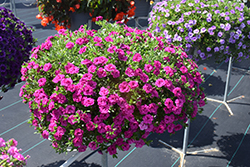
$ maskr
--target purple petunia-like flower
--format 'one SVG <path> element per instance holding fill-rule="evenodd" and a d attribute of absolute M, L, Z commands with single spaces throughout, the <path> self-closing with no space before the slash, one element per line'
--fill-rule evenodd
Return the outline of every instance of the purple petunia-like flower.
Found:
<path fill-rule="evenodd" d="M 231 18 L 227 16 L 226 18 L 225 16 L 225 20 L 229 21 L 230 19 Z"/>
<path fill-rule="evenodd" d="M 235 14 L 235 10 L 233 9 L 229 11 L 233 14 Z"/>
<path fill-rule="evenodd" d="M 2 73 L 6 72 L 7 68 L 8 67 L 4 64 L 0 64 L 0 72 L 2 72 Z"/>
<path fill-rule="evenodd" d="M 210 52 L 212 50 L 210 49 L 212 48 L 208 47 L 206 48 L 207 52 Z"/>
<path fill-rule="evenodd" d="M 215 47 L 214 50 L 214 52 L 218 52 L 220 50 L 219 47 Z"/>
<path fill-rule="evenodd" d="M 203 53 L 200 53 L 200 58 L 201 56 L 202 60 L 206 59 L 205 53 L 201 52 Z"/>
<path fill-rule="evenodd" d="M 224 30 L 227 31 L 229 31 L 231 27 L 232 26 L 228 23 L 226 23 Z"/>
<path fill-rule="evenodd" d="M 206 28 L 204 27 L 199 31 L 202 33 L 206 32 Z"/>
<path fill-rule="evenodd" d="M 224 44 L 225 42 L 225 40 L 224 39 L 220 39 L 220 44 Z"/>
<path fill-rule="evenodd" d="M 12 11 L 3 7 L 0 7 L 0 65 L 0 90 L 7 91 L 6 87 L 10 86 L 11 87 L 15 86 L 20 73 L 21 65 L 29 59 L 29 53 L 32 49 L 32 46 L 36 43 L 32 35 L 32 28 L 26 27 L 25 23 L 16 18 Z M 6 62 L 3 65 L 2 62 Z"/>
<path fill-rule="evenodd" d="M 197 30 L 196 28 L 193 32 L 194 34 L 198 34 L 199 32 L 198 28 Z"/>
<path fill-rule="evenodd" d="M 239 57 L 242 57 L 243 55 L 242 51 L 241 53 L 240 51 L 238 54 Z"/>
<path fill-rule="evenodd" d="M 156 31 L 157 32 L 161 32 L 160 28 L 159 28 L 157 25 L 155 29 Z"/>
<path fill-rule="evenodd" d="M 221 32 L 219 32 L 218 35 L 218 37 L 222 37 L 223 33 Z"/>
<path fill-rule="evenodd" d="M 219 10 L 215 10 L 216 15 L 217 14 L 221 12 Z"/>
<path fill-rule="evenodd" d="M 206 22 L 211 22 L 212 20 L 211 16 L 210 18 L 209 16 L 206 20 L 208 21 Z"/>
<path fill-rule="evenodd" d="M 244 17 L 240 17 L 239 20 L 239 22 L 242 22 L 244 19 Z"/>

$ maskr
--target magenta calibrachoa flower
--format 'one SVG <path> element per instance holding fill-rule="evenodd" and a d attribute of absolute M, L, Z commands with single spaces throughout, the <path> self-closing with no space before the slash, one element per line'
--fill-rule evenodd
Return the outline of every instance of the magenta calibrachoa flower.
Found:
<path fill-rule="evenodd" d="M 250 9 L 242 3 L 234 1 L 224 0 L 215 1 L 203 0 L 165 0 L 158 3 L 153 8 L 149 20 L 149 28 L 152 33 L 157 36 L 159 35 L 165 37 L 170 42 L 176 45 L 184 48 L 190 58 L 197 61 L 201 59 L 203 60 L 211 57 L 215 57 L 216 62 L 227 61 L 231 55 L 234 61 L 240 61 L 245 58 L 249 58 L 250 46 Z"/>
<path fill-rule="evenodd" d="M 50 50 L 44 50 L 39 46 L 34 49 L 31 60 L 27 63 L 23 64 L 22 71 L 26 71 L 21 78 L 27 83 L 21 88 L 20 95 L 25 103 L 28 103 L 32 114 L 30 122 L 41 135 L 46 139 L 50 137 L 52 141 L 52 146 L 59 152 L 65 152 L 69 147 L 83 153 L 87 147 L 93 150 L 106 150 L 112 155 L 117 155 L 117 148 L 126 151 L 134 144 L 138 147 L 148 144 L 147 137 L 150 133 L 162 133 L 166 131 L 172 134 L 184 127 L 188 118 L 193 119 L 204 104 L 205 95 L 199 85 L 204 81 L 201 75 L 197 70 L 197 66 L 192 60 L 187 58 L 187 54 L 181 48 L 170 44 L 163 37 L 155 37 L 150 33 L 146 31 L 104 22 L 99 22 L 103 27 L 97 32 L 89 30 L 82 26 L 78 31 L 72 32 L 65 31 L 61 34 L 49 38 L 51 45 Z M 78 53 L 84 47 L 84 52 Z"/>
<path fill-rule="evenodd" d="M 0 138 L 0 166 L 3 167 L 11 167 L 9 166 L 17 167 L 21 167 L 26 166 L 27 160 L 30 156 L 28 154 L 25 158 L 22 154 L 18 153 L 22 150 L 21 149 L 17 149 L 17 147 L 16 147 L 18 143 L 15 139 L 10 139 L 7 141 L 6 141 L 2 138 Z"/>

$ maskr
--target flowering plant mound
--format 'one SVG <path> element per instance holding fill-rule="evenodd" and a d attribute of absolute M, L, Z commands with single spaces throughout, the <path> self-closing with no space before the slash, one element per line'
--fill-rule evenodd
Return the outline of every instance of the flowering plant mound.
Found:
<path fill-rule="evenodd" d="M 49 23 L 51 23 L 55 24 L 56 28 L 56 30 L 63 29 L 67 27 L 69 28 L 70 26 L 70 12 L 84 12 L 88 13 L 92 17 L 92 21 L 95 21 L 97 16 L 102 16 L 106 19 L 116 21 L 114 20 L 120 21 L 125 19 L 125 22 L 129 20 L 127 19 L 135 14 L 134 11 L 136 7 L 134 5 L 134 1 L 126 0 L 112 0 L 102 1 L 94 0 L 90 1 L 84 0 L 54 0 L 50 1 L 46 0 L 38 0 L 38 6 L 40 10 L 40 14 L 37 15 L 36 18 L 41 19 L 41 25 L 45 26 Z"/>
<path fill-rule="evenodd" d="M 156 4 L 150 14 L 149 23 L 149 27 L 154 34 L 163 36 L 174 44 L 182 46 L 189 55 L 189 57 L 195 60 L 206 59 L 212 56 L 214 56 L 217 62 L 227 60 L 231 55 L 234 61 L 240 61 L 244 58 L 249 58 L 250 44 L 250 10 L 242 3 L 225 0 L 216 1 L 204 0 L 166 0 Z"/>
<path fill-rule="evenodd" d="M 26 27 L 25 23 L 16 18 L 12 12 L 6 8 L 0 7 L 0 90 L 7 91 L 6 87 L 13 87 L 17 81 L 20 76 L 20 72 L 21 66 L 23 62 L 28 60 L 30 52 L 35 41 L 32 36 L 32 29 Z"/>
<path fill-rule="evenodd" d="M 21 167 L 25 166 L 29 157 L 29 155 L 28 155 L 25 157 L 21 154 L 18 152 L 22 150 L 21 149 L 17 149 L 17 147 L 16 147 L 18 143 L 15 139 L 11 139 L 6 142 L 5 142 L 3 138 L 0 138 L 0 166 L 3 167 Z"/>
<path fill-rule="evenodd" d="M 87 30 L 85 26 L 81 26 L 77 31 L 60 30 L 58 34 L 50 37 L 41 45 L 34 50 L 31 56 L 31 60 L 22 66 L 22 79 L 27 82 L 21 89 L 20 94 L 24 102 L 29 104 L 31 115 L 30 121 L 44 138 L 50 137 L 53 146 L 59 153 L 64 152 L 70 147 L 80 152 L 85 151 L 87 147 L 93 150 L 97 149 L 106 150 L 112 155 L 117 155 L 117 149 L 128 150 L 134 142 L 136 147 L 141 147 L 146 143 L 150 143 L 146 139 L 151 132 L 160 133 L 167 131 L 171 134 L 185 126 L 188 118 L 195 118 L 198 111 L 202 111 L 201 107 L 205 105 L 203 89 L 198 86 L 203 82 L 203 78 L 197 70 L 197 65 L 190 59 L 186 59 L 187 55 L 181 48 L 173 46 L 161 37 L 154 37 L 147 31 L 130 28 L 125 25 L 111 24 L 104 21 L 97 21 L 103 27 L 97 31 L 93 30 Z"/>

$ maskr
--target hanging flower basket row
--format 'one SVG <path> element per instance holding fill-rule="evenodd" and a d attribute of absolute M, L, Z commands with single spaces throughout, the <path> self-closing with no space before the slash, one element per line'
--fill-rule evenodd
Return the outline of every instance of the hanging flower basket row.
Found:
<path fill-rule="evenodd" d="M 50 137 L 53 146 L 58 153 L 66 152 L 68 148 L 76 149 L 81 153 L 88 147 L 93 150 L 106 150 L 112 155 L 116 156 L 118 150 L 128 150 L 133 142 L 137 148 L 150 143 L 146 139 L 150 133 L 162 133 L 166 131 L 172 134 L 184 127 L 188 118 L 194 119 L 197 113 L 202 111 L 201 107 L 205 105 L 205 95 L 199 85 L 203 82 L 203 78 L 197 70 L 197 66 L 192 60 L 187 58 L 187 54 L 181 48 L 170 44 L 163 37 L 155 37 L 149 32 L 131 28 L 125 25 L 111 24 L 104 21 L 98 21 L 103 17 L 97 17 L 97 24 L 101 26 L 100 30 L 87 30 L 85 26 L 81 26 L 77 31 L 59 30 L 57 35 L 51 36 L 42 44 L 33 49 L 30 61 L 22 65 L 22 80 L 27 82 L 21 89 L 20 94 L 24 103 L 28 103 L 32 114 L 30 122 L 44 138 Z"/>
<path fill-rule="evenodd" d="M 90 1 L 86 0 L 56 0 L 52 1 L 42 0 L 37 1 L 40 13 L 36 17 L 41 20 L 41 25 L 45 26 L 49 23 L 55 24 L 57 30 L 66 28 L 70 28 L 71 24 L 71 13 L 87 13 L 91 17 L 93 22 L 95 22 L 97 16 L 101 16 L 105 19 L 109 21 L 122 21 L 126 23 L 130 17 L 131 17 L 135 14 L 134 12 L 136 8 L 134 5 L 134 1 L 128 0 L 100 0 L 102 1 L 94 0 Z M 81 23 L 84 24 L 86 23 Z"/>

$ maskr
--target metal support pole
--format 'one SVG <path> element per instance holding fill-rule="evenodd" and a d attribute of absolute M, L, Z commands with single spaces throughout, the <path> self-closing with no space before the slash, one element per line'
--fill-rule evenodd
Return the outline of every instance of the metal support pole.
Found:
<path fill-rule="evenodd" d="M 228 91 L 229 87 L 230 80 L 232 67 L 232 57 L 230 57 L 228 66 L 228 70 L 227 75 L 225 89 L 224 98 L 223 102 L 227 102 Z"/>
<path fill-rule="evenodd" d="M 233 115 L 233 111 L 232 113 L 230 106 L 229 108 L 228 102 L 235 101 L 233 100 L 244 98 L 244 96 L 240 96 L 235 98 L 231 100 L 229 100 L 227 101 L 228 92 L 230 80 L 232 67 L 232 57 L 230 57 L 229 60 L 228 69 L 226 81 L 225 90 L 224 97 L 223 101 L 210 98 L 207 98 L 207 100 L 216 102 L 224 104 L 228 110 L 231 115 Z"/>
<path fill-rule="evenodd" d="M 108 155 L 106 151 L 103 151 L 102 158 L 102 167 L 108 167 Z"/>
<path fill-rule="evenodd" d="M 218 151 L 218 150 L 213 148 L 202 150 L 191 152 L 187 152 L 189 136 L 190 126 L 190 120 L 189 118 L 187 122 L 188 126 L 184 131 L 183 146 L 182 150 L 176 148 L 166 143 L 161 140 L 158 141 L 162 144 L 163 144 L 174 151 L 180 154 L 180 165 L 178 166 L 184 167 L 185 162 L 185 158 L 187 154 L 193 154 L 202 153 L 200 152 L 206 153 L 214 151 Z"/>
<path fill-rule="evenodd" d="M 13 12 L 15 16 L 17 16 L 16 13 L 15 0 L 10 0 L 10 8 Z"/>
<path fill-rule="evenodd" d="M 183 153 L 182 158 L 181 167 L 183 167 L 184 163 L 184 160 L 186 155 L 188 144 L 189 135 L 190 125 L 190 120 L 189 118 L 187 122 L 188 126 L 189 127 L 185 128 L 184 134 L 183 145 Z"/>

